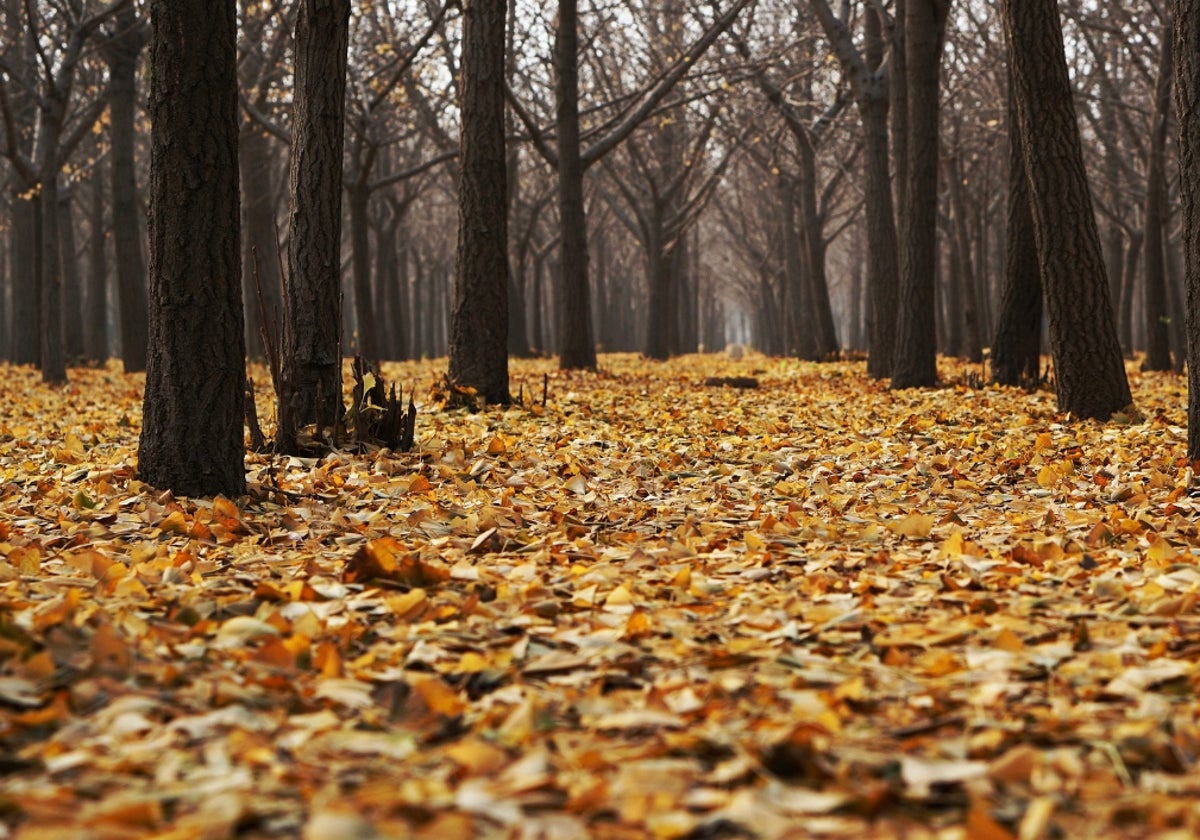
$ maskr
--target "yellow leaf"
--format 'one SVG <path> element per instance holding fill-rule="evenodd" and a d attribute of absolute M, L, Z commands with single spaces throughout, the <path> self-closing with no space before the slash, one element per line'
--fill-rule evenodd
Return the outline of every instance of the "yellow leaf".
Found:
<path fill-rule="evenodd" d="M 928 538 L 936 521 L 932 516 L 910 512 L 903 520 L 892 524 L 892 531 L 898 536 L 914 538 Z"/>
<path fill-rule="evenodd" d="M 415 692 L 433 713 L 446 717 L 454 717 L 466 710 L 466 703 L 458 696 L 457 692 L 445 683 L 440 677 L 433 675 L 412 674 L 407 678 L 409 683 Z"/>

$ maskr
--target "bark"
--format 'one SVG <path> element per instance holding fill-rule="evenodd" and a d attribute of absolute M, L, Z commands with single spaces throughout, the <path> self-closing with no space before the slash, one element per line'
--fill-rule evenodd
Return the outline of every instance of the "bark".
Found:
<path fill-rule="evenodd" d="M 583 196 L 583 169 L 581 157 L 579 112 L 577 0 L 559 0 L 554 56 L 558 173 L 558 197 L 561 234 L 560 253 L 560 281 L 557 288 L 556 302 L 559 345 L 559 364 L 561 369 L 595 369 L 596 355 L 591 324 L 586 221 Z"/>
<path fill-rule="evenodd" d="M 110 115 L 109 132 L 112 156 L 112 224 L 122 362 L 126 373 L 146 370 L 148 338 L 146 281 L 141 242 L 135 163 L 135 119 L 137 88 L 136 78 L 138 58 L 146 42 L 145 33 L 132 7 L 117 15 L 114 35 L 104 42 L 103 55 L 109 67 L 109 97 Z"/>
<path fill-rule="evenodd" d="M 139 456 L 139 476 L 146 483 L 181 495 L 237 497 L 245 492 L 243 417 L 245 373 L 241 288 L 237 138 L 238 128 L 235 4 L 230 0 L 175 0 L 152 4 L 150 218 L 150 342 Z"/>
<path fill-rule="evenodd" d="M 284 316 L 277 449 L 290 453 L 298 452 L 297 432 L 311 423 L 326 429 L 339 422 L 341 414 L 341 311 L 340 294 L 342 173 L 349 0 L 301 0 L 297 12 L 295 89 L 292 114 L 292 143 L 289 178 L 290 217 L 284 297 Z"/>
<path fill-rule="evenodd" d="M 956 242 L 959 259 L 959 272 L 951 278 L 951 282 L 958 285 L 961 305 L 960 327 L 962 335 L 962 345 L 959 350 L 969 362 L 978 363 L 982 361 L 982 335 L 976 291 L 976 267 L 973 261 L 973 252 L 970 225 L 971 214 L 962 187 L 962 176 L 960 159 L 956 156 L 950 159 L 950 192 L 952 211 L 953 235 Z"/>
<path fill-rule="evenodd" d="M 10 275 L 12 286 L 12 327 L 8 352 L 10 361 L 16 364 L 38 364 L 40 359 L 40 258 L 38 252 L 38 239 L 40 204 L 32 175 L 14 164 L 11 180 Z M 22 0 L 7 0 L 5 39 L 9 45 L 5 53 L 16 63 L 18 73 L 32 66 L 34 30 L 24 25 L 24 10 Z M 18 156 L 28 159 L 32 157 L 37 109 L 34 96 L 22 95 L 13 99 L 12 110 Z M 25 77 L 18 84 L 31 89 L 33 82 Z"/>
<path fill-rule="evenodd" d="M 107 323 L 107 296 L 108 266 L 106 228 L 104 222 L 105 194 L 98 164 L 91 183 L 89 267 L 85 299 L 83 331 L 84 337 L 84 354 L 89 361 L 102 365 L 108 358 Z"/>
<path fill-rule="evenodd" d="M 1185 268 L 1188 363 L 1188 431 L 1187 456 L 1195 469 L 1200 457 L 1200 364 L 1193 363 L 1200 358 L 1200 0 L 1173 0 L 1173 25 L 1175 98 L 1178 123 L 1178 143 Z"/>
<path fill-rule="evenodd" d="M 357 324 L 356 353 L 366 359 L 377 362 L 381 357 L 379 334 L 379 320 L 374 303 L 376 296 L 373 292 L 371 270 L 369 209 L 370 191 L 366 184 L 357 184 L 347 191 L 348 217 L 350 228 L 352 278 L 354 295 L 355 319 Z"/>
<path fill-rule="evenodd" d="M 507 215 L 508 201 L 504 109 L 504 69 L 506 0 L 475 0 L 464 8 L 463 46 L 462 50 L 459 197 L 459 223 L 456 278 L 450 330 L 449 379 L 458 386 L 474 388 L 488 403 L 510 404 L 507 345 L 509 268 L 507 252 Z"/>
<path fill-rule="evenodd" d="M 1057 7 L 1055 0 L 1004 1 L 1003 8 L 1022 145 L 1030 191 L 1038 258 L 1046 296 L 1059 409 L 1080 418 L 1106 419 L 1132 402 L 1109 300 L 1107 279 L 1087 181 Z"/>
<path fill-rule="evenodd" d="M 83 297 L 82 281 L 76 241 L 76 229 L 72 207 L 73 188 L 60 188 L 58 192 L 59 242 L 59 253 L 63 282 L 62 318 L 63 332 L 63 350 L 67 359 L 77 364 L 84 356 L 82 311 Z"/>
<path fill-rule="evenodd" d="M 1163 31 L 1155 93 L 1155 101 L 1149 142 L 1144 227 L 1143 313 L 1146 331 L 1146 354 L 1142 364 L 1142 370 L 1166 371 L 1172 368 L 1167 302 L 1164 230 L 1167 213 L 1166 146 L 1171 95 L 1172 62 L 1171 23 L 1168 15 Z"/>
<path fill-rule="evenodd" d="M 1043 309 L 1043 294 L 1023 148 L 1021 141 L 1013 87 L 1010 77 L 1008 109 L 1008 128 L 1009 142 L 1007 232 L 1005 244 L 1005 275 L 996 334 L 992 344 L 992 379 L 998 384 L 1013 386 L 1034 384 L 1040 379 L 1040 352 Z"/>
<path fill-rule="evenodd" d="M 904 21 L 907 116 L 908 133 L 904 214 L 905 221 L 901 257 L 900 287 L 892 388 L 931 387 L 937 384 L 935 293 L 937 213 L 939 79 L 943 37 L 949 0 L 907 0 Z"/>
<path fill-rule="evenodd" d="M 265 358 L 265 349 L 262 336 L 264 316 L 278 328 L 281 304 L 281 286 L 279 245 L 276 240 L 275 191 L 272 175 L 273 166 L 271 145 L 267 134 L 258 126 L 248 120 L 243 122 L 239 138 L 239 158 L 243 200 L 242 217 L 244 232 L 242 247 L 243 297 L 246 316 L 246 340 L 248 354 L 254 358 Z M 261 291 L 262 307 L 258 300 Z"/>
<path fill-rule="evenodd" d="M 39 124 L 39 148 L 41 195 L 40 205 L 41 217 L 41 263 L 40 280 L 41 302 L 41 353 L 40 364 L 43 382 L 50 384 L 63 384 L 67 379 L 63 341 L 63 320 L 62 305 L 63 283 L 60 243 L 58 185 L 59 160 L 58 151 L 62 124 L 65 114 L 66 100 L 50 93 L 42 106 Z"/>

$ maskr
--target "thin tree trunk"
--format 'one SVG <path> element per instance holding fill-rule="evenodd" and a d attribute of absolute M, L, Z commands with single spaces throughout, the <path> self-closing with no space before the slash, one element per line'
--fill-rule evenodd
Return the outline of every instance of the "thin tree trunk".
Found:
<path fill-rule="evenodd" d="M 148 341 L 146 279 L 143 259 L 135 164 L 135 119 L 137 88 L 136 76 L 138 57 L 146 42 L 145 34 L 137 19 L 135 9 L 131 6 L 116 17 L 116 35 L 105 42 L 103 53 L 109 68 L 110 139 L 112 151 L 112 224 L 118 297 L 122 363 L 126 373 L 146 370 Z"/>
<path fill-rule="evenodd" d="M 91 361 L 102 365 L 108 359 L 107 325 L 107 295 L 108 269 L 106 227 L 104 223 L 105 193 L 98 163 L 92 179 L 91 188 L 89 257 L 89 270 L 85 299 L 83 331 L 84 335 L 84 354 Z"/>
<path fill-rule="evenodd" d="M 590 312 L 590 288 L 588 279 L 587 231 L 583 195 L 583 173 L 580 142 L 578 65 L 577 0 L 559 0 L 554 58 L 556 75 L 555 83 L 559 205 L 561 233 L 560 280 L 557 290 L 556 301 L 560 369 L 593 369 L 597 366 Z"/>
<path fill-rule="evenodd" d="M 1149 145 L 1144 226 L 1143 314 L 1146 331 L 1146 354 L 1142 366 L 1142 370 L 1165 371 L 1171 369 L 1170 341 L 1167 308 L 1166 273 L 1164 262 L 1164 230 L 1167 212 L 1166 146 L 1171 97 L 1171 83 L 1173 71 L 1171 37 L 1172 25 L 1168 14 L 1164 22 Z"/>
<path fill-rule="evenodd" d="M 461 85 L 461 121 L 459 163 L 459 215 L 457 261 L 449 345 L 449 379 L 458 386 L 473 388 L 490 403 L 509 405 L 508 342 L 509 267 L 507 252 L 507 215 L 508 199 L 504 109 L 504 57 L 506 14 L 505 0 L 473 0 L 464 10 Z"/>
<path fill-rule="evenodd" d="M 309 423 L 328 428 L 337 423 L 341 414 L 341 303 L 340 299 L 342 170 L 349 0 L 300 0 L 296 23 L 296 63 L 292 126 L 293 139 L 289 180 L 290 208 L 287 271 L 284 287 L 284 326 L 277 448 L 288 453 L 299 452 L 298 432 Z"/>

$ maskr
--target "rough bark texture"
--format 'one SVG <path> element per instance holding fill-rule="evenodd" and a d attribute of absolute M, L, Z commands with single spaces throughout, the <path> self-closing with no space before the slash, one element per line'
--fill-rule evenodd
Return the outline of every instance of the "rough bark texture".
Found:
<path fill-rule="evenodd" d="M 152 29 L 150 111 L 151 120 L 150 279 L 150 341 L 139 455 L 139 478 L 152 485 L 190 496 L 241 495 L 245 489 L 243 416 L 245 372 L 240 267 L 235 4 L 230 0 L 157 0 L 151 7 Z"/>
<path fill-rule="evenodd" d="M 461 112 L 457 270 L 450 326 L 449 377 L 456 386 L 473 388 L 490 403 L 510 403 L 507 348 L 509 267 L 507 253 L 507 161 L 505 151 L 504 92 L 505 0 L 473 0 L 464 10 L 461 85 Z"/>
<path fill-rule="evenodd" d="M 341 397 L 340 300 L 342 167 L 349 0 L 301 0 L 296 23 L 296 64 L 290 169 L 290 227 L 284 295 L 284 318 L 277 448 L 284 452 L 297 452 L 297 432 L 309 423 L 328 428 L 339 420 L 342 410 Z"/>
<path fill-rule="evenodd" d="M 937 211 L 939 78 L 943 36 L 949 0 L 906 0 L 904 23 L 908 138 L 904 214 L 905 221 L 900 264 L 900 288 L 895 353 L 891 384 L 893 388 L 930 387 L 937 384 L 935 298 Z"/>
<path fill-rule="evenodd" d="M 1185 268 L 1188 368 L 1188 433 L 1187 456 L 1192 463 L 1200 459 L 1200 366 L 1197 362 L 1200 358 L 1200 0 L 1174 0 L 1174 64 L 1175 96 L 1178 124 L 1178 140 Z"/>
<path fill-rule="evenodd" d="M 591 324 L 586 221 L 583 197 L 583 168 L 581 159 L 579 114 L 577 0 L 560 0 L 555 44 L 557 153 L 558 157 L 558 193 L 561 234 L 560 280 L 556 296 L 560 365 L 561 369 L 591 369 L 596 367 L 596 356 Z"/>
<path fill-rule="evenodd" d="M 1007 236 L 1005 244 L 1005 275 L 996 334 L 992 346 L 992 379 L 998 384 L 1014 386 L 1036 382 L 1040 377 L 1041 326 L 1043 314 L 1043 294 L 1024 157 L 1018 125 L 1012 84 L 1010 80 L 1008 113 L 1009 131 L 1009 155 L 1007 223 Z"/>
<path fill-rule="evenodd" d="M 126 373 L 146 370 L 148 333 L 147 318 L 146 279 L 142 252 L 135 166 L 135 117 L 137 90 L 136 76 L 138 57 L 146 42 L 144 31 L 131 7 L 117 16 L 113 36 L 104 43 L 103 55 L 109 67 L 110 140 L 112 152 L 112 223 L 122 362 Z"/>
<path fill-rule="evenodd" d="M 1039 264 L 1045 289 L 1059 409 L 1079 417 L 1105 420 L 1132 402 L 1109 300 L 1107 278 L 1087 181 L 1058 14 L 1056 0 L 1005 0 L 1003 6 L 1020 134 L 1027 171 Z"/>
<path fill-rule="evenodd" d="M 1142 366 L 1143 370 L 1166 371 L 1172 368 L 1164 254 L 1164 230 L 1167 212 L 1166 144 L 1171 95 L 1172 64 L 1171 25 L 1168 15 L 1163 31 L 1148 152 L 1147 179 L 1144 231 L 1143 313 L 1146 331 L 1146 354 Z"/>

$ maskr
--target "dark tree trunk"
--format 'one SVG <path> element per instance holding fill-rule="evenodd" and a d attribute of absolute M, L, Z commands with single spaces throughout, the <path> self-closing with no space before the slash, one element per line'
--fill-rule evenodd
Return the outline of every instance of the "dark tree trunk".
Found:
<path fill-rule="evenodd" d="M 50 384 L 60 384 L 66 382 L 66 368 L 63 341 L 63 280 L 60 244 L 58 185 L 58 148 L 62 120 L 65 113 L 65 102 L 54 102 L 43 106 L 39 129 L 41 133 L 39 139 L 40 153 L 41 209 L 41 356 L 40 363 L 43 382 Z"/>
<path fill-rule="evenodd" d="M 1184 249 L 1187 321 L 1188 371 L 1188 433 L 1187 456 L 1195 469 L 1200 458 L 1200 366 L 1197 362 L 1200 358 L 1200 0 L 1173 0 L 1175 97 L 1178 120 L 1178 140 Z"/>
<path fill-rule="evenodd" d="M 930 387 L 937 384 L 935 299 L 937 248 L 939 78 L 943 38 L 949 0 L 906 0 L 904 23 L 908 139 L 902 252 L 896 345 L 891 387 L 895 388 Z"/>
<path fill-rule="evenodd" d="M 1168 14 L 1164 25 L 1149 144 L 1144 229 L 1143 314 L 1146 331 L 1146 354 L 1142 366 L 1143 370 L 1166 371 L 1172 368 L 1171 358 L 1164 253 L 1164 229 L 1168 212 L 1167 201 L 1166 151 L 1171 95 L 1172 64 L 1171 23 Z"/>
<path fill-rule="evenodd" d="M 271 145 L 266 133 L 251 121 L 245 121 L 239 136 L 239 159 L 242 185 L 244 234 L 242 247 L 243 295 L 246 318 L 246 339 L 248 354 L 253 358 L 265 358 L 265 348 L 262 337 L 264 315 L 278 329 L 281 304 L 281 287 L 279 245 L 276 240 L 275 203 L 275 188 L 272 177 Z"/>
<path fill-rule="evenodd" d="M 104 221 L 105 194 L 98 164 L 91 183 L 89 266 L 85 299 L 83 331 L 84 335 L 84 355 L 91 361 L 102 365 L 108 359 L 107 325 L 107 296 L 108 268 L 106 228 Z"/>
<path fill-rule="evenodd" d="M 63 282 L 62 288 L 63 296 L 62 300 L 63 350 L 67 359 L 76 364 L 84 357 L 82 309 L 83 299 L 82 279 L 76 240 L 76 229 L 71 199 L 73 190 L 60 188 L 58 192 L 59 242 L 59 253 Z"/>
<path fill-rule="evenodd" d="M 889 170 L 888 117 L 888 101 L 885 94 L 860 105 L 864 135 L 864 193 L 866 234 L 867 286 L 870 302 L 867 370 L 872 379 L 890 378 L 894 361 L 896 317 L 899 282 L 898 245 Z"/>
<path fill-rule="evenodd" d="M 959 351 L 971 363 L 981 363 L 983 344 L 979 308 L 977 299 L 976 268 L 983 269 L 973 263 L 973 251 L 970 230 L 971 213 L 963 192 L 960 159 L 956 156 L 950 160 L 951 171 L 949 179 L 951 183 L 950 195 L 952 210 L 953 234 L 959 257 L 959 272 L 950 279 L 960 287 L 962 346 Z"/>
<path fill-rule="evenodd" d="M 151 92 L 150 341 L 139 455 L 139 476 L 146 483 L 181 495 L 237 497 L 245 492 L 243 419 L 245 371 L 240 268 L 236 19 L 233 0 L 177 0 L 152 4 Z"/>
<path fill-rule="evenodd" d="M 458 252 L 450 335 L 449 378 L 455 385 L 473 388 L 490 403 L 510 404 L 508 365 L 508 299 L 509 269 L 507 253 L 507 163 L 505 151 L 504 90 L 504 63 L 506 0 L 475 0 L 465 7 L 462 56 Z"/>
<path fill-rule="evenodd" d="M 378 330 L 379 320 L 374 306 L 375 296 L 372 287 L 371 267 L 369 209 L 370 192 L 366 184 L 356 185 L 347 194 L 350 230 L 352 275 L 354 295 L 355 319 L 357 323 L 357 354 L 370 361 L 377 361 L 381 358 Z"/>
<path fill-rule="evenodd" d="M 1007 231 L 1005 246 L 1005 274 L 997 330 L 992 346 L 992 379 L 998 384 L 1013 386 L 1036 383 L 1040 377 L 1040 352 L 1043 309 L 1043 293 L 1024 156 L 1020 135 L 1012 82 L 1009 78 L 1008 131 L 1009 141 Z"/>
<path fill-rule="evenodd" d="M 112 151 L 112 223 L 123 369 L 128 373 L 146 370 L 148 340 L 146 282 L 142 249 L 135 166 L 135 117 L 137 90 L 136 76 L 138 57 L 146 41 L 144 30 L 131 6 L 117 16 L 115 35 L 105 42 L 103 54 L 109 67 L 110 140 Z"/>
<path fill-rule="evenodd" d="M 1143 231 L 1131 228 L 1127 233 L 1128 240 L 1124 252 L 1120 300 L 1116 307 L 1118 320 L 1118 330 L 1121 346 L 1126 349 L 1128 357 L 1132 358 L 1134 342 L 1133 337 L 1133 317 L 1134 300 L 1144 239 Z"/>
<path fill-rule="evenodd" d="M 1062 32 L 1055 0 L 1004 0 L 1003 9 L 1021 139 L 1029 184 L 1037 252 L 1046 296 L 1059 409 L 1080 418 L 1106 419 L 1132 402 L 1114 322 L 1101 247 L 1092 207 L 1064 51 Z"/>
<path fill-rule="evenodd" d="M 592 369 L 596 367 L 596 356 L 591 323 L 588 272 L 587 234 L 583 195 L 583 173 L 580 144 L 578 66 L 577 0 L 559 0 L 554 58 L 556 77 L 555 93 L 558 154 L 558 182 L 561 235 L 560 279 L 556 296 L 560 365 L 561 369 Z"/>
<path fill-rule="evenodd" d="M 310 423 L 326 429 L 338 423 L 341 413 L 341 302 L 340 297 L 342 170 L 349 0 L 300 0 L 296 23 L 296 62 L 289 185 L 290 207 L 287 272 L 284 287 L 284 326 L 277 448 L 283 452 L 298 452 L 297 432 Z"/>

